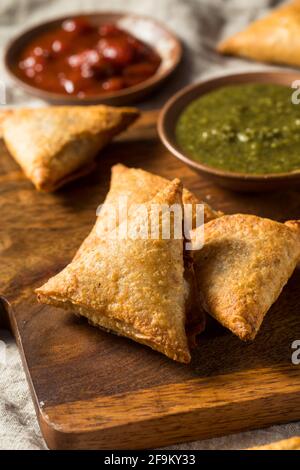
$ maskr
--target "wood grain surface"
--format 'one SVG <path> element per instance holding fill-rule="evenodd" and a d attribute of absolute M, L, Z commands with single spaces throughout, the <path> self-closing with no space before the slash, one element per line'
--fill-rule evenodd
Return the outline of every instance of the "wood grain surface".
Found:
<path fill-rule="evenodd" d="M 300 419 L 300 368 L 291 364 L 292 342 L 300 337 L 300 271 L 296 271 L 278 300 L 266 316 L 262 328 L 254 342 L 245 345 L 211 319 L 189 366 L 174 363 L 162 355 L 129 340 L 108 334 L 90 326 L 70 313 L 37 303 L 33 290 L 52 275 L 60 271 L 71 259 L 79 245 L 89 232 L 95 221 L 96 208 L 103 200 L 109 186 L 111 166 L 118 162 L 152 171 L 168 178 L 180 177 L 184 184 L 216 208 L 228 213 L 245 212 L 281 220 L 300 218 L 300 193 L 294 190 L 274 193 L 239 194 L 222 189 L 201 178 L 169 154 L 158 140 L 155 128 L 157 112 L 147 112 L 134 127 L 105 149 L 99 157 L 97 168 L 91 175 L 69 185 L 54 194 L 37 193 L 1 144 L 0 153 L 0 292 L 2 296 L 0 323 L 9 321 L 21 352 L 41 428 L 48 445 L 51 449 L 90 448 L 147 448 L 200 438 L 206 438 L 292 420 Z"/>

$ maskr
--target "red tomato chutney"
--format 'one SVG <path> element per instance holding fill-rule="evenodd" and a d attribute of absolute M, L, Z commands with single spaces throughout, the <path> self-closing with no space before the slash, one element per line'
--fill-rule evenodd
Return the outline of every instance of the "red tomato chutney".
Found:
<path fill-rule="evenodd" d="M 20 55 L 17 74 L 29 84 L 47 91 L 82 97 L 103 94 L 118 91 L 139 84 L 155 74 L 161 62 L 161 58 L 154 49 L 129 33 L 121 29 L 114 24 L 103 24 L 97 27 L 83 17 L 77 17 L 63 21 L 60 26 L 34 38 L 28 43 Z"/>

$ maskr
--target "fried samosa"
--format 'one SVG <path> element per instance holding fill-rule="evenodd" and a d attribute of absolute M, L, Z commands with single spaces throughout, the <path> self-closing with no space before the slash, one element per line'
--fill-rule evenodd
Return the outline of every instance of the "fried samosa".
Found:
<path fill-rule="evenodd" d="M 71 310 L 85 316 L 92 324 L 147 345 L 174 360 L 185 363 L 191 360 L 185 328 L 186 313 L 185 304 L 189 294 L 187 284 L 184 279 L 183 239 L 171 235 L 168 239 L 162 238 L 161 231 L 163 220 L 162 216 L 156 219 L 159 236 L 156 240 L 150 237 L 133 239 L 129 236 L 121 239 L 115 231 L 98 238 L 97 246 L 85 246 L 83 254 L 71 262 L 64 270 L 52 278 L 43 286 L 36 291 L 40 302 Z M 182 204 L 182 188 L 179 180 L 173 180 L 146 205 L 150 219 L 155 204 L 170 206 L 174 204 Z M 145 218 L 138 212 L 129 216 L 126 222 L 134 233 L 139 233 L 145 229 Z M 122 223 L 117 229 L 122 229 Z"/>
<path fill-rule="evenodd" d="M 276 300 L 295 269 L 300 256 L 300 221 L 289 221 L 284 224 L 252 215 L 236 214 L 221 217 L 212 221 L 205 225 L 205 240 L 203 248 L 193 252 L 196 278 L 203 308 L 224 326 L 230 330 L 242 340 L 250 340 L 254 339 L 268 310 Z"/>
<path fill-rule="evenodd" d="M 6 117 L 2 125 L 4 141 L 9 151 L 38 190 L 52 191 L 68 182 L 89 172 L 94 165 L 94 160 L 99 151 L 116 135 L 127 128 L 137 117 L 139 113 L 135 108 L 116 108 L 100 105 L 98 106 L 69 106 L 22 109 L 15 110 Z"/>
<path fill-rule="evenodd" d="M 90 233 L 85 239 L 75 255 L 74 259 L 82 255 L 85 256 L 86 251 L 98 245 L 98 238 L 104 238 L 109 231 L 113 229 L 114 225 L 118 225 L 119 220 L 111 216 L 110 209 L 117 206 L 121 197 L 127 197 L 128 210 L 134 212 L 136 204 L 143 204 L 148 202 L 161 190 L 167 187 L 171 183 L 167 179 L 143 170 L 134 168 L 129 168 L 122 164 L 117 164 L 112 167 L 110 189 L 102 206 L 96 222 Z M 189 254 L 185 252 L 184 257 L 184 276 L 189 290 L 189 294 L 186 306 L 186 329 L 189 343 L 192 347 L 196 347 L 196 339 L 201 332 L 205 329 L 205 314 L 199 302 L 198 293 L 195 279 L 194 268 Z M 222 215 L 222 212 L 213 210 L 208 204 L 204 203 L 188 190 L 183 188 L 183 194 L 182 199 L 184 204 L 204 204 L 204 223 Z M 197 223 L 194 217 L 193 224 Z"/>
<path fill-rule="evenodd" d="M 252 23 L 244 30 L 221 42 L 218 46 L 218 51 L 225 54 L 237 55 L 259 61 L 290 65 L 295 66 L 300 66 L 300 58 L 299 54 L 300 42 L 300 0 L 295 0 L 276 9 L 266 16 Z"/>

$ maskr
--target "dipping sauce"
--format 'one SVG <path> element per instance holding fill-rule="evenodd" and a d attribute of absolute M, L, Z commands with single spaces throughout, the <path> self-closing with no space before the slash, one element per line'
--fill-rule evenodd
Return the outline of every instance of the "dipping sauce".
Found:
<path fill-rule="evenodd" d="M 85 17 L 76 17 L 65 21 L 58 27 L 36 37 L 27 44 L 19 58 L 17 75 L 29 84 L 48 91 L 81 97 L 103 94 L 118 91 L 139 84 L 155 74 L 161 62 L 161 58 L 153 48 L 143 42 L 114 24 L 104 24 L 97 26 L 91 23 Z"/>
<path fill-rule="evenodd" d="M 279 173 L 300 170 L 300 106 L 291 103 L 292 89 L 281 85 L 263 84 L 245 84 L 239 85 L 226 86 L 202 96 L 188 105 L 179 118 L 176 128 L 176 137 L 179 144 L 190 157 L 206 165 L 228 171 L 255 174 Z"/>

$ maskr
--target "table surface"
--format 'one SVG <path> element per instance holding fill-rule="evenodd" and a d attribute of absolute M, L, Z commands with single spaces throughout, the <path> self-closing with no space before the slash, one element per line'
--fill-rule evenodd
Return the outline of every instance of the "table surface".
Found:
<path fill-rule="evenodd" d="M 141 104 L 141 108 L 154 108 L 162 105 L 168 97 L 187 83 L 214 75 L 239 71 L 271 69 L 270 67 L 237 59 L 220 57 L 214 53 L 214 45 L 219 39 L 242 28 L 250 21 L 263 13 L 275 1 L 253 0 L 250 7 L 248 0 L 188 0 L 160 0 L 158 9 L 156 2 L 145 0 L 127 0 L 126 5 L 120 0 L 102 0 L 101 5 L 102 10 L 124 10 L 151 15 L 163 21 L 181 37 L 185 46 L 185 53 L 183 63 L 178 71 L 165 87 L 148 101 Z M 0 449 L 42 449 L 46 447 L 39 430 L 24 373 L 15 343 L 6 330 L 0 330 L 0 386 L 2 399 L 0 403 Z M 81 1 L 66 2 L 62 0 L 2 0 L 0 7 L 0 46 L 2 52 L 6 41 L 20 30 L 33 23 L 53 17 L 83 10 Z M 173 446 L 172 449 L 241 449 L 289 437 L 300 433 L 300 422 L 286 425 L 208 440 Z M 6 85 L 6 106 L 34 105 L 41 104 L 10 84 L 3 69 L 0 68 L 0 78 Z M 97 0 L 84 1 L 84 11 L 97 9 Z M 0 251 L 5 248 L 5 240 L 0 239 Z"/>

